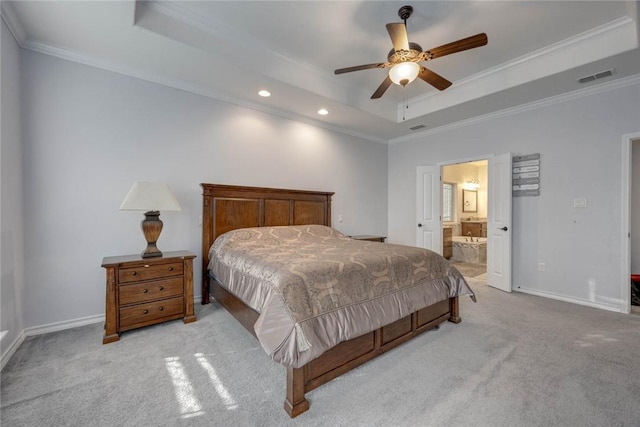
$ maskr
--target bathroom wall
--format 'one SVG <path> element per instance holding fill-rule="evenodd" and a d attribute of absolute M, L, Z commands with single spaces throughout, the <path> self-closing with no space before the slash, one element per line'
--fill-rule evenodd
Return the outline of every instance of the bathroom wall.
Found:
<path fill-rule="evenodd" d="M 480 187 L 477 191 L 478 191 L 478 217 L 484 218 L 488 218 L 488 164 L 486 161 L 485 164 L 477 167 L 477 177 L 479 181 Z"/>

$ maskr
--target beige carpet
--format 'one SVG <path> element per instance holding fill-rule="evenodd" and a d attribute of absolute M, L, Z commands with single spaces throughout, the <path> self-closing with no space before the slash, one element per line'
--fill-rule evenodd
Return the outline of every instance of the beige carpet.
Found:
<path fill-rule="evenodd" d="M 465 278 L 476 278 L 481 275 L 486 274 L 487 270 L 486 264 L 479 264 L 469 263 L 457 261 L 449 261 L 451 265 L 455 266 Z"/>
<path fill-rule="evenodd" d="M 255 340 L 228 313 L 215 304 L 197 307 L 198 322 L 186 325 L 179 320 L 125 333 L 119 342 L 102 345 L 102 324 L 93 325 L 27 338 L 1 373 L 1 426 L 417 426 L 509 426 L 639 426 L 640 414 L 640 316 L 625 315 L 514 292 L 509 294 L 489 287 L 478 279 L 468 279 L 479 300 L 461 299 L 461 324 L 444 323 L 439 329 L 422 335 L 306 395 L 312 408 L 293 421 L 284 413 L 285 368 L 271 361 Z"/>

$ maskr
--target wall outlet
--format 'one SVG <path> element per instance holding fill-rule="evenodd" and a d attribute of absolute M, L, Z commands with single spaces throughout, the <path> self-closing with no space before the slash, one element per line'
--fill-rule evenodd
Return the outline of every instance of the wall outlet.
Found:
<path fill-rule="evenodd" d="M 340 214 L 338 216 L 338 222 L 341 223 L 343 222 L 343 216 L 344 215 Z"/>
<path fill-rule="evenodd" d="M 539 262 L 538 265 L 538 271 L 542 272 L 545 271 L 545 263 L 541 262 Z"/>
<path fill-rule="evenodd" d="M 573 207 L 576 208 L 586 208 L 587 206 L 587 199 L 585 198 L 577 198 L 573 200 Z"/>

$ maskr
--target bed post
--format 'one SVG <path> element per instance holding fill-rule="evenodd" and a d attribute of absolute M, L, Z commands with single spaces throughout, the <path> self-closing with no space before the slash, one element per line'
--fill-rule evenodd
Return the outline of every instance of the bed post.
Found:
<path fill-rule="evenodd" d="M 202 283 L 201 305 L 205 305 L 210 303 L 210 290 L 209 277 L 205 267 L 205 271 L 203 272 Z"/>
<path fill-rule="evenodd" d="M 210 247 L 213 242 L 213 218 L 212 205 L 213 201 L 208 188 L 205 184 L 200 184 L 203 188 L 203 200 L 202 225 L 202 267 L 201 298 L 201 305 L 210 304 L 210 291 L 208 271 L 209 256 L 208 252 Z"/>
<path fill-rule="evenodd" d="M 449 299 L 450 305 L 450 316 L 449 321 L 456 324 L 461 322 L 461 318 L 459 314 L 459 301 L 457 296 Z"/>
<path fill-rule="evenodd" d="M 306 400 L 304 388 L 305 388 L 304 367 L 298 368 L 287 367 L 287 375 L 286 398 L 284 404 L 284 408 L 291 418 L 293 418 L 305 412 L 309 409 L 309 402 Z"/>

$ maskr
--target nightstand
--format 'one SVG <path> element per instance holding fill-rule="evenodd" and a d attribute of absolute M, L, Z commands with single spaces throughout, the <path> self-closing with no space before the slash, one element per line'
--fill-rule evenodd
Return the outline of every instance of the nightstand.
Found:
<path fill-rule="evenodd" d="M 119 341 L 121 332 L 167 321 L 182 318 L 185 323 L 195 322 L 193 291 L 193 260 L 197 255 L 187 251 L 177 251 L 175 252 L 165 252 L 162 257 L 146 258 L 136 255 L 104 257 L 102 265 L 106 270 L 106 317 L 103 344 Z"/>
<path fill-rule="evenodd" d="M 356 240 L 361 240 L 377 242 L 384 242 L 386 238 L 386 236 L 368 235 L 355 235 L 350 237 Z"/>

